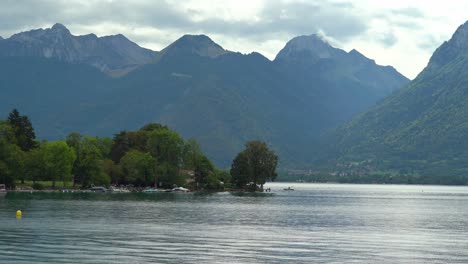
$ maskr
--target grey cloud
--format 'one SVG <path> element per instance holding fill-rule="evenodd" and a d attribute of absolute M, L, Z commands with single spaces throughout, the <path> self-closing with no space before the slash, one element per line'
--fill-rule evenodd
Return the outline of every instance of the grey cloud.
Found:
<path fill-rule="evenodd" d="M 15 0 L 0 1 L 0 15 L 5 22 L 0 24 L 0 32 L 10 32 L 18 29 L 33 28 L 39 25 L 50 25 L 56 22 L 60 22 L 66 25 L 91 25 L 101 23 L 112 23 L 130 27 L 149 26 L 163 30 L 170 29 L 188 33 L 201 32 L 208 34 L 229 34 L 244 38 L 260 38 L 280 33 L 291 35 L 309 34 L 322 30 L 327 34 L 338 40 L 346 40 L 366 30 L 366 26 L 362 18 L 350 11 L 354 6 L 349 3 L 338 3 L 331 1 L 322 1 L 316 4 L 307 2 L 299 3 L 288 3 L 281 1 L 272 1 L 268 3 L 260 14 L 258 22 L 232 21 L 213 18 L 207 18 L 194 22 L 191 17 L 199 14 L 197 10 L 191 9 L 183 9 L 166 1 L 135 1 L 125 0 L 108 2 L 104 1 L 67 1 L 43 0 L 39 1 Z"/>
<path fill-rule="evenodd" d="M 398 40 L 394 33 L 392 32 L 388 32 L 383 34 L 377 39 L 384 45 L 384 46 L 388 48 L 396 44 Z"/>
<path fill-rule="evenodd" d="M 315 33 L 321 29 L 328 35 L 340 41 L 345 41 L 352 37 L 357 35 L 367 30 L 367 26 L 364 20 L 353 12 L 353 6 L 349 3 L 339 3 L 327 1 L 321 1 L 320 4 L 309 3 L 305 2 L 299 3 L 292 3 L 276 2 L 267 6 L 262 13 L 262 26 L 266 29 L 273 31 L 288 32 L 297 35 Z"/>

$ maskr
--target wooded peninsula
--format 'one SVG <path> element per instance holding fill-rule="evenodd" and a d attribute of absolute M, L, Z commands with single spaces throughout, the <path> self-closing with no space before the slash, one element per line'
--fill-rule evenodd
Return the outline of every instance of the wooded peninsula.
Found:
<path fill-rule="evenodd" d="M 230 170 L 217 169 L 209 158 L 203 153 L 199 144 L 195 139 L 184 140 L 178 133 L 161 124 L 151 123 L 145 125 L 137 131 L 121 131 L 112 138 L 86 136 L 75 132 L 68 135 L 64 140 L 50 141 L 37 141 L 34 129 L 28 116 L 20 114 L 16 108 L 9 113 L 7 120 L 0 121 L 0 183 L 5 184 L 10 190 L 18 186 L 29 186 L 38 191 L 45 188 L 54 189 L 86 189 L 92 186 L 129 186 L 142 188 L 163 188 L 184 187 L 197 191 L 215 191 L 231 189 L 255 191 L 263 190 L 263 184 L 268 180 L 273 180 L 277 177 L 276 169 L 278 162 L 278 156 L 267 147 L 266 143 L 259 141 L 250 141 L 246 143 L 246 148 L 235 157 Z"/>

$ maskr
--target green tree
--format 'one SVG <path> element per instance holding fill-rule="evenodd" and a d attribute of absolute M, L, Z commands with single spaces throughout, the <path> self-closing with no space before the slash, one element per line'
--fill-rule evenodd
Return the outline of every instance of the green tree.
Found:
<path fill-rule="evenodd" d="M 121 161 L 119 160 L 124 156 L 126 152 L 130 150 L 130 141 L 127 135 L 127 131 L 122 131 L 119 133 L 114 135 L 113 142 L 110 155 L 111 155 L 111 159 L 117 164 Z"/>
<path fill-rule="evenodd" d="M 251 141 L 246 143 L 246 147 L 245 150 L 238 154 L 232 163 L 231 170 L 232 179 L 238 187 L 245 187 L 247 183 L 252 183 L 251 190 L 256 190 L 258 184 L 260 184 L 263 190 L 263 184 L 268 180 L 274 180 L 277 176 L 276 169 L 278 161 L 278 157 L 273 151 L 268 149 L 266 143 L 259 141 Z"/>
<path fill-rule="evenodd" d="M 125 133 L 128 140 L 129 148 L 130 149 L 135 149 L 143 152 L 147 152 L 147 147 L 148 133 L 150 132 L 144 131 L 129 131 Z"/>
<path fill-rule="evenodd" d="M 43 158 L 46 171 L 53 183 L 53 187 L 55 188 L 57 180 L 62 180 L 64 187 L 66 181 L 70 181 L 72 179 L 71 175 L 73 166 L 76 156 L 72 149 L 67 145 L 65 141 L 57 141 L 53 142 L 48 142 L 44 143 L 41 147 L 43 152 Z"/>
<path fill-rule="evenodd" d="M 33 182 L 34 183 L 41 180 L 46 180 L 47 176 L 45 164 L 43 155 L 43 151 L 41 151 L 41 147 L 39 147 L 31 150 L 25 153 L 25 168 L 26 176 L 28 180 L 32 180 Z"/>
<path fill-rule="evenodd" d="M 184 144 L 184 140 L 179 135 L 179 134 L 170 130 L 164 129 L 162 130 L 156 130 L 150 133 L 147 144 L 147 149 L 155 159 L 156 169 L 158 181 L 159 182 L 158 186 L 162 183 L 166 186 L 170 186 L 181 182 L 179 178 L 179 173 L 182 163 L 182 156 Z"/>
<path fill-rule="evenodd" d="M 111 151 L 113 143 L 112 139 L 105 137 L 85 137 L 90 143 L 96 146 L 100 153 L 102 158 L 110 158 L 111 154 Z"/>
<path fill-rule="evenodd" d="M 208 187 L 208 188 L 216 184 L 212 184 L 217 181 L 212 177 L 211 178 L 211 185 L 207 187 L 208 180 L 210 176 L 214 176 L 214 172 L 215 168 L 211 161 L 205 156 L 200 154 L 200 156 L 199 154 L 194 162 L 194 178 L 196 185 L 199 189 Z"/>
<path fill-rule="evenodd" d="M 23 170 L 22 166 L 23 164 L 21 161 L 23 156 L 23 152 L 17 145 L 11 144 L 4 139 L 0 137 L 0 183 L 6 184 L 7 186 L 12 187 L 15 185 L 15 182 L 20 174 Z"/>
<path fill-rule="evenodd" d="M 79 178 L 82 185 L 83 186 L 99 185 L 103 182 L 107 182 L 106 180 L 102 180 L 100 161 L 102 157 L 101 152 L 93 142 L 93 141 L 86 138 L 82 141 L 79 154 L 80 159 L 79 166 Z"/>
<path fill-rule="evenodd" d="M 91 137 L 87 136 L 84 137 L 80 134 L 75 132 L 68 135 L 66 141 L 69 146 L 74 150 L 76 157 L 77 157 L 73 166 L 73 174 L 75 177 L 76 182 L 80 182 L 84 186 L 109 184 L 111 175 L 107 174 L 104 169 L 101 159 L 109 158 L 113 142 L 110 138 Z"/>
<path fill-rule="evenodd" d="M 251 181 L 251 177 L 252 173 L 250 172 L 251 168 L 249 167 L 249 163 L 247 155 L 248 154 L 244 151 L 238 154 L 233 161 L 231 168 L 230 173 L 232 177 L 232 182 L 235 186 L 239 188 L 243 188 Z"/>
<path fill-rule="evenodd" d="M 101 161 L 101 163 L 102 171 L 108 176 L 112 184 L 118 185 L 121 181 L 123 176 L 122 173 L 121 168 L 119 164 L 115 164 L 112 160 L 108 159 L 106 159 Z"/>
<path fill-rule="evenodd" d="M 157 123 L 149 123 L 145 125 L 139 130 L 142 131 L 151 132 L 157 130 L 168 130 L 168 127 Z"/>
<path fill-rule="evenodd" d="M 199 143 L 194 139 L 189 139 L 184 146 L 183 151 L 183 165 L 184 169 L 193 170 L 198 159 L 203 155 Z"/>
<path fill-rule="evenodd" d="M 37 147 L 35 139 L 36 138 L 34 130 L 32 125 L 28 117 L 24 115 L 20 115 L 17 109 L 13 109 L 8 116 L 8 120 L 9 124 L 13 127 L 18 146 L 24 151 L 27 151 L 33 148 Z"/>
<path fill-rule="evenodd" d="M 122 157 L 120 165 L 121 165 L 123 174 L 124 173 L 126 182 L 131 183 L 138 186 L 147 186 L 155 183 L 155 161 L 153 157 L 148 153 L 144 153 L 140 151 L 136 150 L 131 150 Z"/>
<path fill-rule="evenodd" d="M 10 124 L 9 122 L 5 121 L 0 121 L 0 138 L 4 140 L 6 141 L 4 142 L 11 144 L 18 145 L 17 142 L 14 129 Z"/>
<path fill-rule="evenodd" d="M 72 148 L 74 152 L 76 157 L 75 161 L 73 165 L 72 173 L 74 177 L 73 183 L 75 186 L 75 184 L 83 173 L 82 172 L 81 160 L 82 160 L 81 154 L 81 150 L 83 137 L 81 134 L 76 132 L 71 132 L 66 138 L 66 142 L 68 146 Z"/>

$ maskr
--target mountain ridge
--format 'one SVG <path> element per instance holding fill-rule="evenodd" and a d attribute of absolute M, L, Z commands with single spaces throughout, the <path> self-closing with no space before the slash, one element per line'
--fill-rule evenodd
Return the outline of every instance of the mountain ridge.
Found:
<path fill-rule="evenodd" d="M 271 61 L 259 53 L 243 54 L 226 50 L 205 35 L 185 35 L 166 47 L 147 63 L 137 66 L 124 74 L 111 78 L 103 73 L 93 64 L 96 60 L 69 63 L 63 60 L 48 59 L 43 56 L 35 57 L 0 57 L 0 67 L 6 74 L 0 78 L 1 87 L 8 87 L 0 91 L 0 111 L 8 113 L 14 106 L 30 116 L 33 122 L 37 121 L 37 137 L 51 139 L 62 138 L 71 132 L 80 132 L 91 135 L 108 136 L 118 130 L 135 129 L 149 122 L 163 123 L 178 131 L 186 138 L 193 137 L 200 141 L 202 147 L 219 166 L 226 167 L 247 140 L 258 139 L 266 141 L 281 155 L 283 164 L 291 164 L 308 162 L 313 144 L 323 132 L 348 120 L 355 114 L 365 110 L 376 102 L 404 85 L 408 80 L 398 72 L 370 61 L 366 63 L 355 63 L 355 55 L 339 50 L 340 56 L 316 60 L 312 57 L 289 61 Z M 88 40 L 89 46 L 96 35 L 90 34 L 79 37 Z M 125 36 L 108 37 L 111 42 Z M 118 54 L 119 50 L 114 48 L 112 54 Z M 58 25 L 54 30 L 65 30 Z M 366 61 L 362 56 L 359 60 Z"/>
<path fill-rule="evenodd" d="M 468 58 L 466 41 L 468 41 L 468 23 L 465 23 L 456 30 L 451 39 L 443 43 L 433 54 L 426 68 L 411 82 L 370 109 L 336 130 L 326 142 L 332 147 L 325 150 L 321 160 L 330 162 L 332 167 L 341 164 L 341 169 L 352 171 L 365 171 L 369 173 L 380 170 L 395 171 L 415 177 L 426 177 L 427 183 L 446 183 L 444 176 L 456 176 L 465 175 L 468 169 L 464 162 L 468 157 L 468 146 L 465 139 L 468 134 L 468 123 L 465 117 L 468 112 Z M 461 178 L 455 182 L 461 183 Z"/>
<path fill-rule="evenodd" d="M 94 34 L 75 36 L 62 24 L 56 23 L 51 28 L 30 30 L 14 34 L 9 38 L 3 40 L 0 49 L 0 56 L 26 56 L 50 58 L 56 59 L 72 63 L 83 63 L 91 65 L 106 73 L 120 70 L 125 71 L 136 66 L 148 63 L 156 56 L 157 52 L 143 48 L 132 42 L 122 35 L 118 35 L 98 37 Z"/>

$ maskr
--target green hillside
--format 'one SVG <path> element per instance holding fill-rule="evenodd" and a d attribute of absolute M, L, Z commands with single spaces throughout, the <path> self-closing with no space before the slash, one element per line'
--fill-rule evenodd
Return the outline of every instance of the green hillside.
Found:
<path fill-rule="evenodd" d="M 329 167 L 352 174 L 377 174 L 383 171 L 403 175 L 412 175 L 421 182 L 440 183 L 454 182 L 459 183 L 466 183 L 468 172 L 468 48 L 468 23 L 464 23 L 455 33 L 450 41 L 444 43 L 434 54 L 425 70 L 406 87 L 393 94 L 369 110 L 333 132 L 326 141 L 327 150 L 321 153 L 321 161 L 328 161 Z"/>

